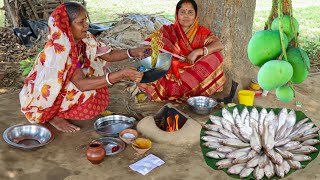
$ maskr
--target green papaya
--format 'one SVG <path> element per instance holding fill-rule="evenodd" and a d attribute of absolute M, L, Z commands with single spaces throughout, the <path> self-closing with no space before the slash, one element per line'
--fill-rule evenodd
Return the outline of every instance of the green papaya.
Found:
<path fill-rule="evenodd" d="M 276 97 L 281 101 L 285 103 L 287 103 L 291 101 L 294 97 L 294 90 L 289 86 L 280 86 L 282 87 L 278 87 L 276 90 Z"/>
<path fill-rule="evenodd" d="M 308 69 L 310 69 L 310 61 L 306 52 L 301 49 L 301 54 L 299 48 L 289 47 L 287 50 L 287 54 L 288 62 L 292 65 L 293 69 L 293 75 L 291 79 L 292 83 L 297 84 L 299 84 L 303 82 L 307 77 L 309 72 Z M 283 58 L 284 60 L 284 57 Z"/>
<path fill-rule="evenodd" d="M 251 63 L 260 67 L 265 63 L 270 60 L 272 59 L 276 59 L 282 52 L 282 48 L 280 38 L 280 33 L 277 29 L 276 31 L 270 30 L 264 30 L 256 33 L 252 37 L 249 42 L 247 51 L 249 60 L 251 61 Z M 285 43 L 285 47 L 287 48 L 288 44 L 288 40 L 286 35 L 284 39 Z"/>
<path fill-rule="evenodd" d="M 295 35 L 294 36 L 293 30 L 291 24 L 290 16 L 286 15 L 284 15 L 282 19 L 283 29 L 284 33 L 286 34 L 289 41 L 289 42 L 293 39 Z M 271 29 L 274 30 L 279 30 L 279 17 L 278 17 L 274 19 L 271 25 Z M 297 20 L 293 17 L 294 26 L 296 33 L 299 32 L 299 25 Z"/>
<path fill-rule="evenodd" d="M 291 79 L 293 74 L 293 70 L 292 66 L 289 62 L 281 60 L 271 60 L 264 64 L 260 69 L 258 73 L 258 82 L 260 86 L 263 90 L 272 90 L 277 88 L 285 84 Z"/>

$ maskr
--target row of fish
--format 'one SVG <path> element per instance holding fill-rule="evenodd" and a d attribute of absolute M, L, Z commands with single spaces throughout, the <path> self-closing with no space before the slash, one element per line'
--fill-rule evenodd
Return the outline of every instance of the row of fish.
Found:
<path fill-rule="evenodd" d="M 312 160 L 308 154 L 318 151 L 314 146 L 320 142 L 317 138 L 319 136 L 318 132 L 320 128 L 315 126 L 307 117 L 298 122 L 295 111 L 284 108 L 277 114 L 272 110 L 268 111 L 264 108 L 259 112 L 254 106 L 250 113 L 246 106 L 241 112 L 235 107 L 231 113 L 225 108 L 222 109 L 222 117 L 210 115 L 209 117 L 212 124 L 204 124 L 205 135 L 200 138 L 206 142 L 202 145 L 212 150 L 205 155 L 210 158 L 221 159 L 215 165 L 220 169 L 227 169 L 228 174 L 236 174 L 243 178 L 250 176 L 252 172 L 256 179 L 261 179 L 265 176 L 270 179 L 275 175 L 282 178 L 292 169 L 302 169 L 300 162 Z"/>

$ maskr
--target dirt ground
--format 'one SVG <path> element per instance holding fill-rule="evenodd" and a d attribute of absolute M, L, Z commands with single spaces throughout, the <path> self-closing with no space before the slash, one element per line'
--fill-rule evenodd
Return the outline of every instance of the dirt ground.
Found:
<path fill-rule="evenodd" d="M 154 179 L 163 180 L 168 179 L 172 180 L 179 179 L 231 179 L 222 171 L 216 171 L 207 166 L 202 155 L 199 143 L 180 146 L 165 144 L 154 143 L 149 153 L 156 155 L 166 162 L 165 164 L 155 169 L 144 176 L 130 169 L 129 165 L 139 160 L 148 154 L 138 156 L 131 146 L 127 146 L 124 151 L 116 155 L 106 157 L 102 163 L 98 165 L 91 164 L 85 157 L 85 150 L 87 145 L 90 141 L 100 137 L 93 129 L 93 124 L 94 120 L 87 120 L 89 121 L 73 122 L 82 128 L 80 132 L 72 133 L 62 133 L 55 130 L 49 125 L 46 126 L 53 130 L 55 138 L 50 144 L 36 150 L 30 151 L 25 151 L 11 147 L 0 137 L 0 179 L 43 179 L 54 180 L 65 179 L 69 180 L 78 179 L 106 179 L 110 180 L 129 179 Z M 320 85 L 320 75 L 312 75 L 304 83 L 296 87 L 296 100 L 302 102 L 302 107 L 295 107 L 295 100 L 288 104 L 284 104 L 276 100 L 275 93 L 271 91 L 267 97 L 257 97 L 255 100 L 255 106 L 270 107 L 283 107 L 292 108 L 302 111 L 315 122 L 316 126 L 320 126 L 320 119 L 319 115 L 320 103 L 319 89 Z M 133 115 L 135 111 L 140 117 L 155 114 L 165 104 L 150 102 L 136 104 L 131 100 L 129 94 L 122 90 L 126 87 L 122 84 L 110 88 L 111 99 L 109 110 L 119 114 L 126 114 Z M 18 97 L 19 89 L 14 91 L 10 91 L 6 93 L 0 94 L 0 130 L 1 134 L 10 126 L 20 123 L 26 123 L 27 121 L 20 111 L 19 101 Z M 306 168 L 295 172 L 286 179 L 320 179 L 320 156 L 309 164 Z M 201 123 L 205 123 L 209 117 L 196 115 L 189 111 L 186 104 L 178 104 L 178 109 L 187 114 L 194 119 Z M 129 102 L 129 109 L 125 107 L 125 102 Z"/>

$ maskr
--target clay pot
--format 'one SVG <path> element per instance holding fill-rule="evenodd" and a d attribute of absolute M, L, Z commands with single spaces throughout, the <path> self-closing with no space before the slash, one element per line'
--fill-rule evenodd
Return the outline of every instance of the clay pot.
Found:
<path fill-rule="evenodd" d="M 86 156 L 89 161 L 93 164 L 100 164 L 98 163 L 102 162 L 106 155 L 106 152 L 104 148 L 102 143 L 101 142 L 97 142 L 93 141 L 95 142 L 90 142 L 86 150 Z"/>

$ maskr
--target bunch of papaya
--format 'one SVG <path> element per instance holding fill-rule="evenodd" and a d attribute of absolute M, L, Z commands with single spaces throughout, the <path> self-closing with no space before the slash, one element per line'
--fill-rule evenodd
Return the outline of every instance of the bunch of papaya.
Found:
<path fill-rule="evenodd" d="M 276 95 L 279 100 L 286 103 L 291 101 L 294 97 L 294 90 L 293 85 L 302 83 L 307 78 L 310 67 L 310 62 L 306 53 L 299 47 L 290 47 L 291 41 L 296 40 L 299 30 L 299 26 L 298 21 L 293 17 L 285 15 L 281 19 L 278 17 L 273 20 L 271 24 L 271 29 L 259 31 L 253 35 L 249 42 L 247 51 L 250 62 L 254 65 L 260 67 L 257 79 L 260 86 L 263 90 L 276 90 Z"/>

